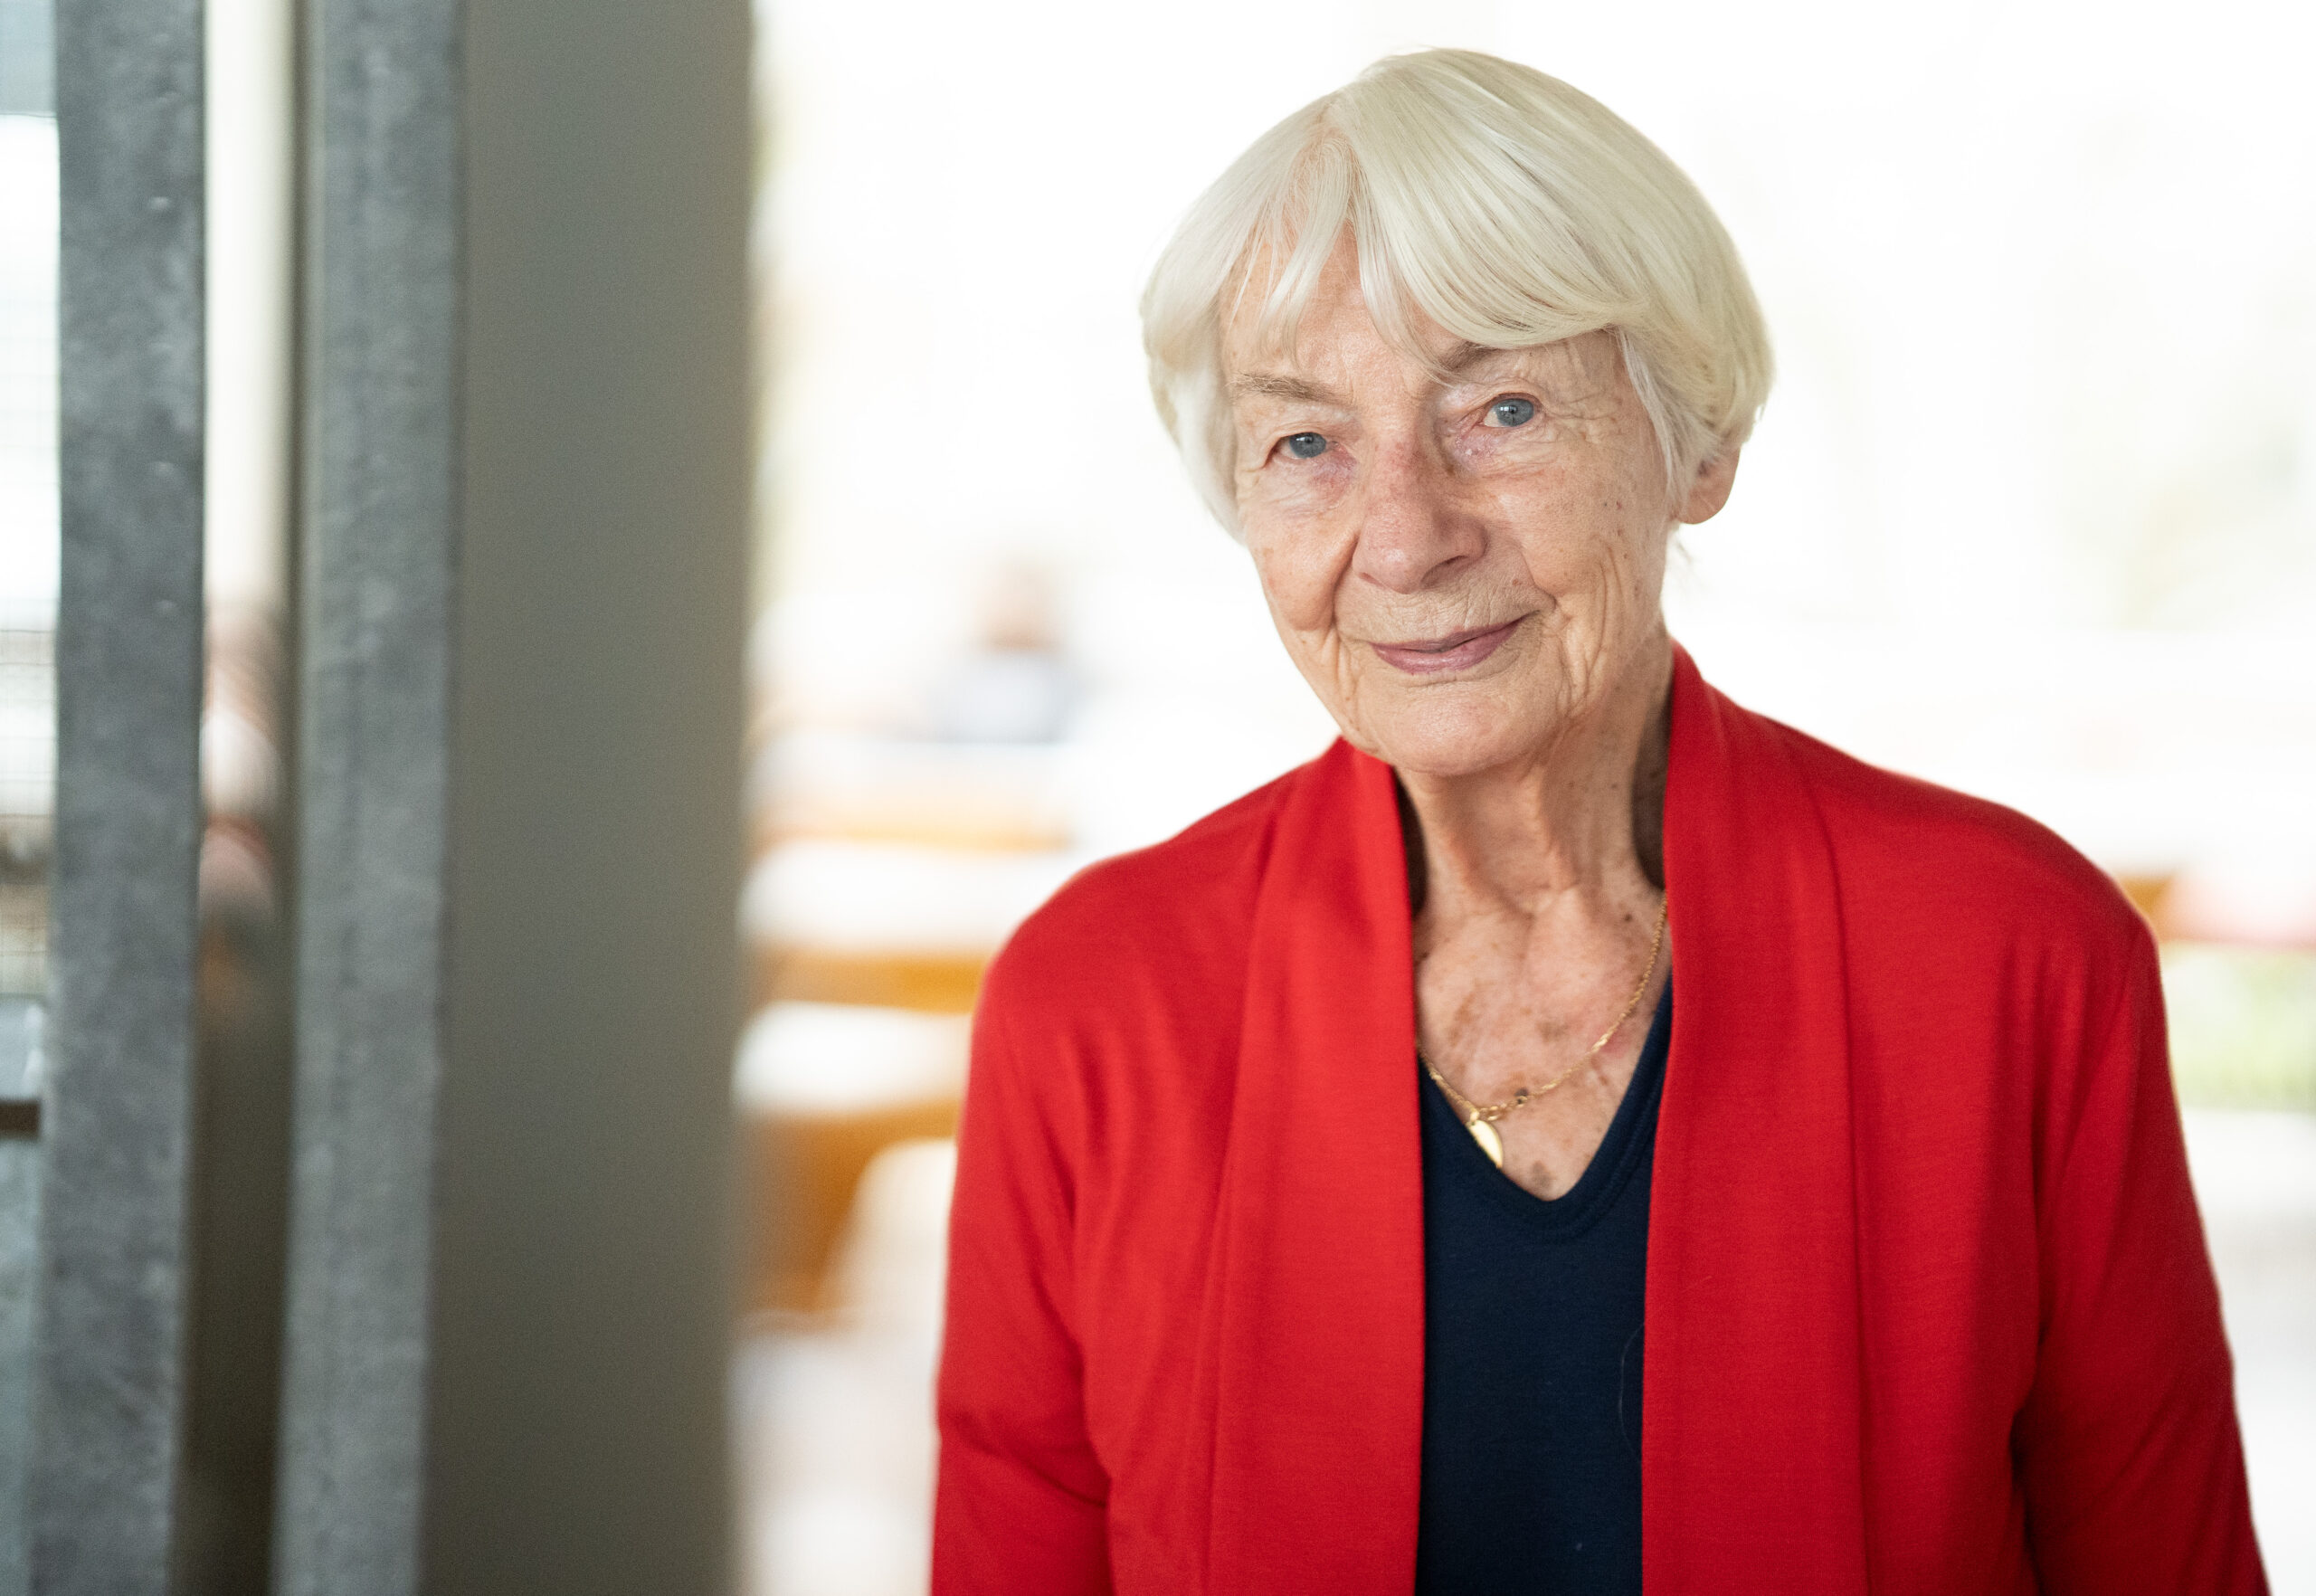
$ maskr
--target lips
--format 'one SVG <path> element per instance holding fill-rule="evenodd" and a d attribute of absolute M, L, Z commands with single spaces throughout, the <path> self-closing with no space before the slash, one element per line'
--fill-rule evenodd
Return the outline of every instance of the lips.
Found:
<path fill-rule="evenodd" d="M 1457 632 L 1438 639 L 1399 643 L 1374 643 L 1370 645 L 1380 659 L 1398 670 L 1412 675 L 1442 675 L 1470 669 L 1491 656 L 1521 623 L 1517 619 L 1494 626 Z"/>

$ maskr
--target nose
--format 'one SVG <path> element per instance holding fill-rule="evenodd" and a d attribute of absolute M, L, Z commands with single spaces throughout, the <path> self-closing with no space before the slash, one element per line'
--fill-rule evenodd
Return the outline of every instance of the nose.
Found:
<path fill-rule="evenodd" d="M 1362 579 L 1397 594 L 1419 593 L 1479 556 L 1485 537 L 1480 520 L 1461 502 L 1463 496 L 1448 465 L 1417 440 L 1393 441 L 1371 459 L 1362 498 L 1362 516 L 1353 558 L 1353 571 Z"/>

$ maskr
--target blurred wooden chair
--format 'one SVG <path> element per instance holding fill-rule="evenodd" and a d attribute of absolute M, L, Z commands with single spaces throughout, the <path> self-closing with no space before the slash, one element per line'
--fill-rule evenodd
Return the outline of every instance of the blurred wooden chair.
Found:
<path fill-rule="evenodd" d="M 740 1052 L 738 1088 L 749 1164 L 749 1308 L 766 1313 L 816 1316 L 834 1308 L 829 1272 L 864 1169 L 891 1144 L 954 1134 L 962 1088 L 969 1016 L 987 963 L 1014 926 L 1070 873 L 1061 763 L 1053 746 L 949 743 L 829 730 L 794 730 L 767 743 L 750 780 L 757 856 L 741 905 L 751 1001 L 757 1012 Z"/>
<path fill-rule="evenodd" d="M 761 1012 L 743 1037 L 736 1076 L 737 1099 L 745 1128 L 750 1233 L 745 1307 L 751 1314 L 822 1315 L 837 1306 L 829 1276 L 863 1173 L 880 1151 L 896 1143 L 954 1135 L 969 1035 L 966 1017 L 851 1005 L 781 1001 Z"/>
<path fill-rule="evenodd" d="M 824 1287 L 835 1309 L 849 1322 L 880 1334 L 911 1336 L 923 1343 L 936 1342 L 941 1329 L 947 1218 L 955 1168 L 954 1139 L 914 1137 L 894 1141 L 876 1154 L 861 1174 Z"/>

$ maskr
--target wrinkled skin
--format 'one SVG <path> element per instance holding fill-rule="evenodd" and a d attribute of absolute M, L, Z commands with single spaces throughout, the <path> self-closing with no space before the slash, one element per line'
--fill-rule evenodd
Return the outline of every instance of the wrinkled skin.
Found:
<path fill-rule="evenodd" d="M 1472 347 L 1429 323 L 1419 327 L 1425 359 L 1394 349 L 1368 316 L 1347 237 L 1317 287 L 1290 353 L 1261 348 L 1248 304 L 1225 331 L 1224 359 L 1238 442 L 1234 489 L 1247 542 L 1278 632 L 1296 664 L 1353 745 L 1395 766 L 1416 826 L 1410 854 L 1422 889 L 1414 928 L 1419 1044 L 1468 1098 L 1497 1102 L 1570 1072 L 1565 1084 L 1499 1121 L 1506 1174 L 1542 1197 L 1564 1193 L 1591 1159 L 1628 1082 L 1670 961 L 1660 960 L 1632 1017 L 1597 1055 L 1586 1051 L 1624 1007 L 1647 967 L 1661 901 L 1657 841 L 1672 655 L 1659 597 L 1673 527 L 1717 513 L 1735 478 L 1733 448 L 1670 492 L 1655 436 L 1609 332 L 1514 351 Z"/>

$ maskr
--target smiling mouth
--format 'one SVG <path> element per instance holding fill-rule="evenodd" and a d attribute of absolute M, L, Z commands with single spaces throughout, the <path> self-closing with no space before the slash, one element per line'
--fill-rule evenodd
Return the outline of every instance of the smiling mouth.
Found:
<path fill-rule="evenodd" d="M 1373 643 L 1370 645 L 1380 659 L 1400 671 L 1413 675 L 1439 675 L 1470 669 L 1491 656 L 1520 623 L 1519 618 L 1495 626 L 1454 633 L 1439 639 L 1400 643 Z"/>

